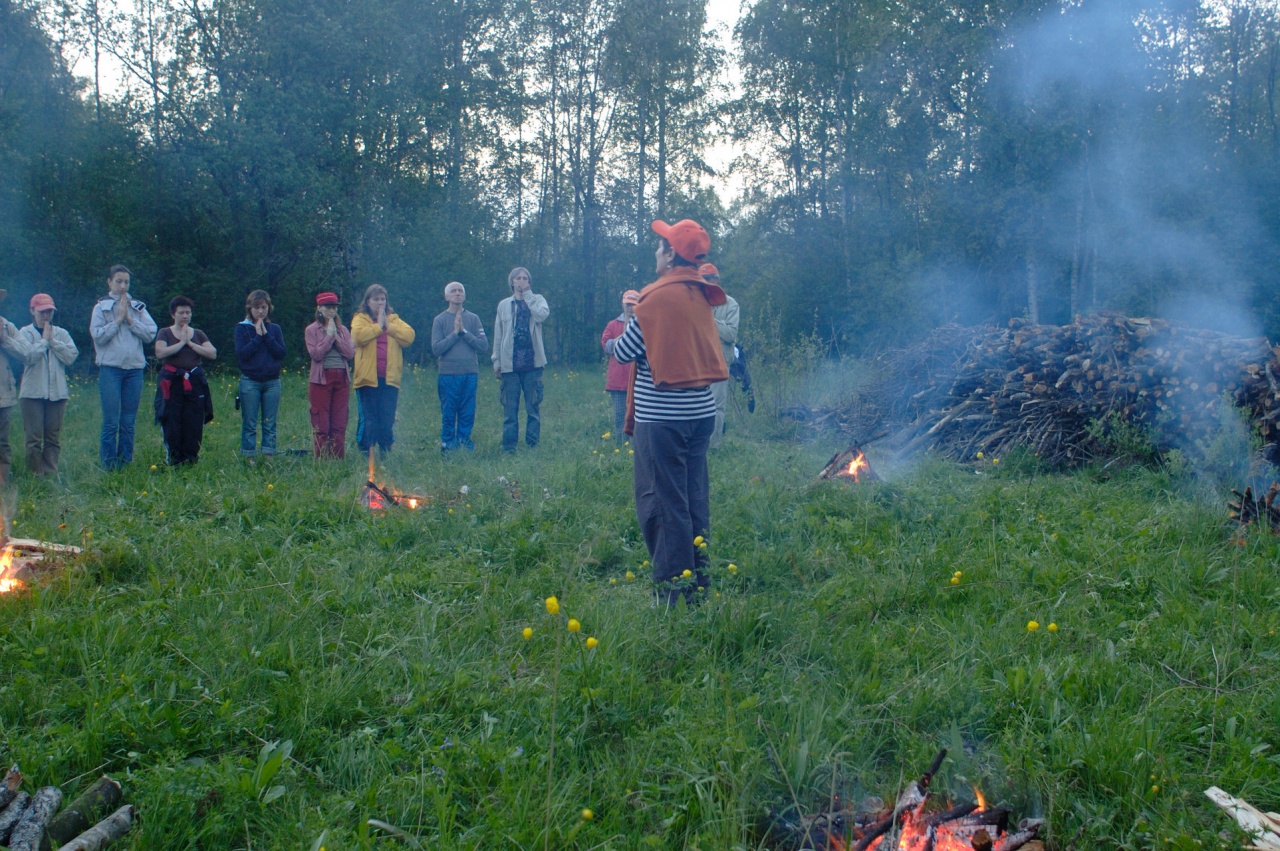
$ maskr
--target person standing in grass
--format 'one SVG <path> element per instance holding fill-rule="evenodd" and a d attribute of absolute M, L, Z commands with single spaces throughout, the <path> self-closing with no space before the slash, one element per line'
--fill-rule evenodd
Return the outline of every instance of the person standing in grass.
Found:
<path fill-rule="evenodd" d="M 651 227 L 659 237 L 655 253 L 657 280 L 641 290 L 634 316 L 616 342 L 612 353 L 622 363 L 634 363 L 628 397 L 627 433 L 633 434 L 635 510 L 653 566 L 653 578 L 659 603 L 673 605 L 681 595 L 693 602 L 693 591 L 710 587 L 709 556 L 695 541 L 711 536 L 707 452 L 715 421 L 715 402 L 709 385 L 729 378 L 711 308 L 726 303 L 723 289 L 699 276 L 696 268 L 710 250 L 710 239 L 703 226 L 689 219 L 672 224 L 654 220 Z"/>
<path fill-rule="evenodd" d="M 308 395 L 313 433 L 313 451 L 316 458 L 345 458 L 345 434 L 349 416 L 350 378 L 349 362 L 355 355 L 355 347 L 348 330 L 341 322 L 338 312 L 339 297 L 333 292 L 322 292 L 316 298 L 316 320 L 305 328 L 305 341 L 311 361 L 308 388 Z"/>
<path fill-rule="evenodd" d="M 512 295 L 499 303 L 494 328 L 494 345 L 491 357 L 495 374 L 501 382 L 501 401 L 504 415 L 502 443 L 503 452 L 513 453 L 518 442 L 519 426 L 518 418 L 520 397 L 524 394 L 526 414 L 526 444 L 533 449 L 540 441 L 540 405 L 543 398 L 543 370 L 546 360 L 543 344 L 542 325 L 549 316 L 549 307 L 545 298 L 532 292 L 530 272 L 524 267 L 515 267 L 509 274 L 509 285 Z"/>
<path fill-rule="evenodd" d="M 242 420 L 241 437 L 241 455 L 251 463 L 258 450 L 258 425 L 261 418 L 261 455 L 271 459 L 277 452 L 277 416 L 282 393 L 280 376 L 286 352 L 282 328 L 269 320 L 273 305 L 268 292 L 258 289 L 247 294 L 245 305 L 246 317 L 235 327 L 235 347 L 241 375 L 239 387 Z"/>
<path fill-rule="evenodd" d="M 736 300 L 726 293 L 724 304 L 714 307 L 712 311 L 721 345 L 722 353 L 727 368 L 731 368 L 735 358 L 735 350 L 739 329 L 739 306 Z M 725 430 L 729 385 L 728 380 L 711 384 L 711 388 L 716 407 L 716 420 L 709 447 L 712 451 L 718 448 Z M 705 263 L 697 270 L 704 280 L 717 286 L 721 286 L 720 275 L 716 266 L 710 263 Z"/>
<path fill-rule="evenodd" d="M 99 390 L 103 421 L 100 440 L 100 458 L 103 468 L 112 471 L 132 462 L 137 411 L 141 397 L 146 356 L 144 346 L 154 342 L 158 327 L 143 303 L 128 296 L 132 273 L 124 265 L 115 265 L 108 271 L 109 294 L 98 301 L 91 314 L 90 334 L 95 350 L 95 361 L 99 366 Z"/>
<path fill-rule="evenodd" d="M 613 355 L 613 350 L 616 340 L 623 332 L 627 324 L 634 315 L 634 306 L 639 298 L 639 292 L 635 290 L 626 290 L 622 296 L 622 313 L 607 324 L 602 335 L 601 342 L 605 354 L 608 359 L 605 388 L 612 402 L 614 420 L 613 433 L 616 444 L 621 445 L 626 437 L 624 433 L 627 405 L 627 390 L 630 379 L 630 367 L 619 362 Z"/>
<path fill-rule="evenodd" d="M 216 349 L 203 332 L 191 327 L 194 302 L 185 296 L 177 296 L 169 302 L 169 311 L 174 324 L 159 331 L 155 343 L 155 354 L 161 363 L 157 391 L 156 407 L 157 421 L 161 423 L 167 463 L 172 466 L 196 463 L 201 445 L 204 425 L 213 419 L 211 394 L 203 368 L 204 362 L 216 359 Z"/>
<path fill-rule="evenodd" d="M 412 344 L 416 336 L 414 329 L 397 316 L 389 305 L 386 289 L 377 283 L 368 287 L 352 320 L 351 335 L 356 348 L 354 383 L 365 419 L 364 428 L 357 438 L 361 451 L 367 453 L 375 444 L 383 455 L 390 453 L 394 440 L 394 424 L 403 369 L 402 349 Z"/>
<path fill-rule="evenodd" d="M 53 325 L 55 305 L 51 295 L 37 292 L 28 304 L 34 322 L 21 330 L 20 335 L 26 347 L 23 372 L 19 394 L 24 426 L 26 464 L 34 475 L 42 476 L 56 473 L 60 452 L 60 435 L 69 393 L 65 370 L 78 358 L 78 350 L 67 330 Z"/>
<path fill-rule="evenodd" d="M 432 331 L 432 350 L 438 362 L 438 394 L 442 411 L 441 452 L 446 453 L 459 448 L 474 450 L 471 434 L 474 422 L 479 369 L 478 355 L 488 352 L 488 342 L 479 317 L 464 308 L 466 296 L 464 285 L 454 280 L 445 286 L 444 295 L 449 307 L 434 319 Z"/>
<path fill-rule="evenodd" d="M 12 452 L 9 442 L 9 429 L 12 410 L 18 403 L 18 387 L 7 357 L 0 355 L 0 485 L 8 483 L 12 460 Z M 27 354 L 27 345 L 24 338 L 13 323 L 0 317 L 0 349 L 19 362 L 24 362 Z M 7 291 L 0 288 L 0 301 L 7 297 Z"/>

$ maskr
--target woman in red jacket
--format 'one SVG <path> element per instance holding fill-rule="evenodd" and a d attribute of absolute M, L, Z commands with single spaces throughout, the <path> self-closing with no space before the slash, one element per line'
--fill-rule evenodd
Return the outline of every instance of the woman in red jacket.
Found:
<path fill-rule="evenodd" d="M 626 290 L 622 296 L 622 313 L 608 323 L 602 335 L 601 343 L 608 360 L 606 380 L 606 390 L 611 398 L 613 407 L 614 421 L 613 435 L 616 443 L 621 446 L 625 440 L 624 429 L 626 414 L 626 398 L 630 372 L 630 368 L 613 357 L 613 349 L 616 339 L 622 335 L 627 323 L 634 314 L 634 305 L 639 301 L 639 292 L 635 290 Z"/>
<path fill-rule="evenodd" d="M 334 292 L 322 292 L 316 298 L 316 320 L 305 328 L 305 340 L 311 363 L 309 376 L 308 395 L 313 433 L 313 452 L 316 457 L 344 458 L 345 454 L 345 435 L 349 414 L 349 401 L 351 385 L 349 363 L 354 357 L 355 349 L 349 331 L 342 323 L 338 313 L 339 298 Z"/>

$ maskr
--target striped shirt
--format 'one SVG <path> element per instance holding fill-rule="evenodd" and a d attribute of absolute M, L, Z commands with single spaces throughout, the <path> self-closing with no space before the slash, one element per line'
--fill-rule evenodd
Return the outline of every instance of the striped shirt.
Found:
<path fill-rule="evenodd" d="M 636 422 L 683 422 L 716 416 L 715 402 L 710 387 L 676 389 L 661 391 L 656 388 L 646 355 L 645 344 L 639 323 L 633 317 L 615 343 L 612 355 L 621 363 L 637 362 L 634 396 Z"/>

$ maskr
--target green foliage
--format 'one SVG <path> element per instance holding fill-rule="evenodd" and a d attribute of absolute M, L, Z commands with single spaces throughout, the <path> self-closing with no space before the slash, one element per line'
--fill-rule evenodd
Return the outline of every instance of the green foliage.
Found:
<path fill-rule="evenodd" d="M 1151 427 L 1131 420 L 1118 411 L 1114 411 L 1101 420 L 1093 420 L 1086 427 L 1086 432 L 1095 442 L 1099 448 L 1100 459 L 1108 463 L 1117 460 L 1149 465 L 1158 463 L 1160 456 L 1156 433 Z"/>
<path fill-rule="evenodd" d="M 0 716 L 7 752 L 38 785 L 103 770 L 124 781 L 126 798 L 146 816 L 122 847 L 299 847 L 362 848 L 394 841 L 372 818 L 436 849 L 502 844 L 565 847 L 760 847 L 769 812 L 812 813 L 833 798 L 891 797 L 945 745 L 953 751 L 935 785 L 947 797 L 966 798 L 973 783 L 1020 814 L 1047 817 L 1051 844 L 1087 847 L 1216 846 L 1227 822 L 1200 793 L 1215 783 L 1262 803 L 1280 796 L 1271 678 L 1279 647 L 1274 570 L 1280 544 L 1263 532 L 1233 544 L 1220 507 L 1185 497 L 1166 471 L 1136 467 L 1120 478 L 1044 475 L 1010 457 L 982 473 L 933 461 L 897 472 L 882 485 L 813 482 L 832 447 L 771 441 L 769 421 L 731 410 L 725 445 L 711 457 L 713 590 L 700 608 L 667 612 L 651 608 L 627 452 L 600 438 L 612 414 L 599 377 L 549 371 L 542 443 L 536 451 L 501 455 L 495 383 L 481 382 L 475 454 L 440 458 L 432 372 L 410 369 L 401 398 L 396 451 L 378 473 L 389 484 L 429 497 L 423 509 L 371 513 L 358 505 L 365 459 L 328 463 L 288 457 L 250 468 L 239 463 L 230 382 L 215 382 L 217 414 L 196 467 L 164 469 L 156 429 L 143 425 L 134 466 L 110 476 L 97 470 L 93 385 L 73 387 L 59 480 L 37 480 L 16 468 L 13 534 L 86 545 L 87 554 L 36 590 L 0 598 Z M 280 427 L 282 447 L 308 445 L 302 376 L 288 374 Z M 562 610 L 553 618 L 542 601 L 554 593 Z"/>

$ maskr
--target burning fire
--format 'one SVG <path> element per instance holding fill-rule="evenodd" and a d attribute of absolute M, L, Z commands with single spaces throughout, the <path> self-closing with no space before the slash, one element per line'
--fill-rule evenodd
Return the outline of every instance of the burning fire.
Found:
<path fill-rule="evenodd" d="M 8 593 L 19 590 L 25 587 L 25 583 L 18 579 L 8 575 L 12 567 L 14 556 L 14 547 L 6 545 L 0 553 L 0 594 Z"/>
<path fill-rule="evenodd" d="M 376 473 L 374 451 L 371 446 L 369 453 L 368 476 L 362 501 L 370 510 L 378 511 L 383 510 L 390 504 L 402 506 L 415 510 L 427 501 L 426 497 L 406 494 L 395 489 L 388 489 L 376 483 L 375 478 Z"/>
<path fill-rule="evenodd" d="M 860 481 L 860 475 L 862 471 L 870 467 L 863 453 L 860 450 L 857 455 L 850 461 L 847 467 L 843 472 L 847 475 L 852 477 L 855 482 Z"/>

